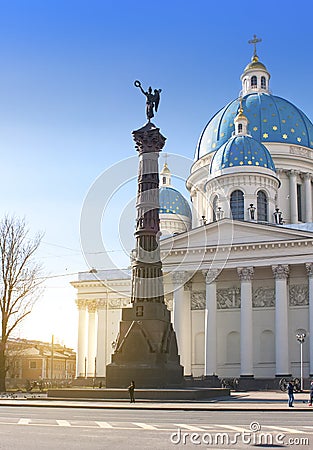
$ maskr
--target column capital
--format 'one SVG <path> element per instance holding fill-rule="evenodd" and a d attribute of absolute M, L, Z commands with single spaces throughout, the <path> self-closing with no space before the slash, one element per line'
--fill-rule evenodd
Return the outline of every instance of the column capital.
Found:
<path fill-rule="evenodd" d="M 313 278 L 313 263 L 306 263 L 305 266 L 306 266 L 307 274 L 309 278 Z"/>
<path fill-rule="evenodd" d="M 287 173 L 290 177 L 296 177 L 300 172 L 296 170 L 292 169 L 290 170 L 288 170 Z"/>
<path fill-rule="evenodd" d="M 77 306 L 78 310 L 82 310 L 86 309 L 87 305 L 87 301 L 84 299 L 77 299 L 75 302 Z"/>
<path fill-rule="evenodd" d="M 186 271 L 175 271 L 171 273 L 172 277 L 172 280 L 175 287 L 182 287 L 188 279 L 188 272 Z"/>
<path fill-rule="evenodd" d="M 95 313 L 97 308 L 97 300 L 88 300 L 87 303 L 88 312 L 91 313 Z"/>
<path fill-rule="evenodd" d="M 273 274 L 275 279 L 287 279 L 289 275 L 289 265 L 274 265 L 276 266 L 272 266 L 272 268 Z"/>
<path fill-rule="evenodd" d="M 105 309 L 107 305 L 107 300 L 103 298 L 101 298 L 96 300 L 96 307 L 98 310 L 101 309 Z"/>
<path fill-rule="evenodd" d="M 221 271 L 220 269 L 209 269 L 207 270 L 202 270 L 202 273 L 205 279 L 205 283 L 207 284 L 211 284 L 213 282 L 217 281 L 217 278 L 219 274 Z"/>
<path fill-rule="evenodd" d="M 240 281 L 251 281 L 253 278 L 254 272 L 254 268 L 252 267 L 245 267 L 241 268 L 237 268 L 237 272 L 240 279 Z"/>

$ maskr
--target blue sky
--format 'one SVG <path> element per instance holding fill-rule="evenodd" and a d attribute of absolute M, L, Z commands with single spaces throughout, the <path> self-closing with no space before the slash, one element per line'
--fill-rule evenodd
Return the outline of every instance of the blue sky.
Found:
<path fill-rule="evenodd" d="M 76 308 L 74 302 L 74 290 L 67 284 L 76 276 L 69 274 L 88 269 L 81 252 L 79 230 L 81 209 L 87 193 L 97 178 L 111 166 L 135 154 L 131 132 L 145 123 L 145 99 L 132 83 L 138 78 L 144 87 L 162 88 L 160 108 L 154 121 L 167 138 L 166 152 L 179 154 L 191 160 L 200 134 L 210 117 L 228 102 L 237 97 L 241 87 L 240 76 L 254 49 L 246 42 L 256 34 L 263 39 L 258 48 L 258 55 L 271 74 L 271 89 L 274 94 L 287 98 L 313 119 L 312 66 L 312 5 L 309 1 L 215 2 L 200 0 L 187 1 L 163 0 L 153 3 L 139 1 L 20 0 L 0 1 L 0 135 L 2 174 L 0 181 L 2 196 L 0 210 L 1 216 L 8 212 L 25 217 L 32 231 L 43 230 L 45 235 L 39 256 L 51 276 L 64 275 L 50 280 L 45 294 L 21 332 L 32 338 L 49 339 L 52 332 L 70 346 L 76 344 Z M 108 249 L 114 251 L 116 264 L 128 265 L 128 253 L 121 250 L 118 233 L 123 208 L 135 194 L 136 186 L 133 180 L 113 197 L 104 225 Z M 133 230 L 130 225 L 127 245 L 131 244 Z M 183 182 L 174 179 L 175 186 L 182 188 Z M 130 180 L 137 176 L 134 170 L 128 175 Z M 170 157 L 168 163 L 174 173 Z M 186 163 L 186 177 L 190 167 Z"/>

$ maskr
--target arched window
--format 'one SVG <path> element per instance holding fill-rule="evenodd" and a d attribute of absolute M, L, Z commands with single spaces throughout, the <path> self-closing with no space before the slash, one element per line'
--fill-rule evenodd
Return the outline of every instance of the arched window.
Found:
<path fill-rule="evenodd" d="M 213 222 L 216 222 L 217 220 L 216 214 L 217 208 L 218 198 L 219 197 L 215 196 L 212 203 L 213 215 Z"/>
<path fill-rule="evenodd" d="M 243 129 L 243 127 L 242 123 L 239 123 L 238 126 L 238 133 L 241 133 Z"/>
<path fill-rule="evenodd" d="M 233 191 L 230 197 L 230 206 L 233 219 L 240 220 L 244 220 L 244 196 L 243 192 L 239 190 L 234 190 L 236 191 Z"/>
<path fill-rule="evenodd" d="M 262 89 L 266 89 L 266 79 L 263 75 L 261 78 L 261 87 Z"/>
<path fill-rule="evenodd" d="M 164 175 L 162 178 L 163 180 L 163 184 L 166 184 L 166 178 Z"/>
<path fill-rule="evenodd" d="M 251 79 L 251 87 L 257 87 L 257 78 L 256 76 L 252 76 Z"/>
<path fill-rule="evenodd" d="M 266 193 L 263 191 L 259 191 L 257 194 L 257 217 L 258 221 L 267 222 L 268 220 L 268 201 Z"/>

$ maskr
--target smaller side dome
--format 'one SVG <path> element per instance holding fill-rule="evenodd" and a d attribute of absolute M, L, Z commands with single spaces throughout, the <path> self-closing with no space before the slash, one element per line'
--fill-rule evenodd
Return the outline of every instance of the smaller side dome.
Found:
<path fill-rule="evenodd" d="M 159 188 L 159 200 L 160 208 L 159 210 L 160 214 L 176 214 L 188 217 L 190 220 L 192 216 L 191 209 L 187 201 L 180 192 L 175 189 L 171 187 L 164 187 Z"/>
<path fill-rule="evenodd" d="M 248 166 L 269 169 L 276 173 L 275 165 L 269 152 L 265 146 L 248 135 L 241 136 L 237 135 L 228 140 L 225 144 L 223 144 L 215 154 L 212 160 L 210 168 L 210 172 L 212 175 L 219 171 L 235 167 Z"/>

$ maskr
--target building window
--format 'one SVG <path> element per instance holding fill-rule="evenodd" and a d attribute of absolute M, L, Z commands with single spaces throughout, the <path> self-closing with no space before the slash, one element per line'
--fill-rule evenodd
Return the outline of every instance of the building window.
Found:
<path fill-rule="evenodd" d="M 166 177 L 165 176 L 161 177 L 163 178 L 163 184 L 166 184 Z"/>
<path fill-rule="evenodd" d="M 262 89 L 266 89 L 266 79 L 263 75 L 261 78 L 261 87 Z"/>
<path fill-rule="evenodd" d="M 242 191 L 238 190 L 234 191 L 233 191 L 230 197 L 230 206 L 231 210 L 232 218 L 236 220 L 244 220 L 244 195 Z"/>
<path fill-rule="evenodd" d="M 297 205 L 298 221 L 302 221 L 302 201 L 301 188 L 301 184 L 297 184 Z"/>
<path fill-rule="evenodd" d="M 29 365 L 30 369 L 36 369 L 37 365 L 36 367 L 36 361 L 30 361 Z"/>
<path fill-rule="evenodd" d="M 269 221 L 268 220 L 268 201 L 266 193 L 263 191 L 259 191 L 257 194 L 257 217 L 258 221 L 265 222 Z"/>
<path fill-rule="evenodd" d="M 240 122 L 238 125 L 238 133 L 241 133 L 243 129 L 243 126 Z"/>
<path fill-rule="evenodd" d="M 213 212 L 213 222 L 216 222 L 217 220 L 216 216 L 217 206 L 218 198 L 216 195 L 213 200 L 212 206 Z"/>
<path fill-rule="evenodd" d="M 251 87 L 257 87 L 257 78 L 256 76 L 252 76 L 251 79 Z"/>

